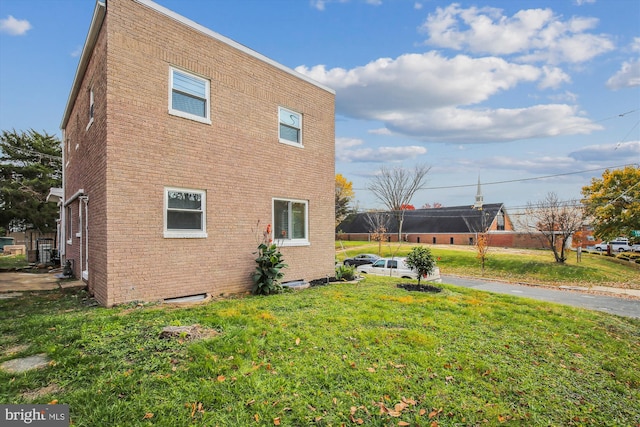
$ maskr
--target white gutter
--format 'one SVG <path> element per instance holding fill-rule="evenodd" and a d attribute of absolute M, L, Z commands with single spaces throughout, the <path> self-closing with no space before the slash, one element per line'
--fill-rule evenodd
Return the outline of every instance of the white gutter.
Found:
<path fill-rule="evenodd" d="M 80 90 L 80 85 L 86 71 L 102 25 L 106 12 L 106 2 L 97 1 L 94 11 L 91 24 L 86 39 L 75 75 L 70 93 L 66 105 L 60 128 L 65 129 L 68 121 L 75 101 Z"/>
<path fill-rule="evenodd" d="M 65 208 L 67 206 L 74 201 L 79 197 L 84 195 L 85 192 L 84 189 L 79 189 L 79 190 L 67 200 L 64 203 Z"/>

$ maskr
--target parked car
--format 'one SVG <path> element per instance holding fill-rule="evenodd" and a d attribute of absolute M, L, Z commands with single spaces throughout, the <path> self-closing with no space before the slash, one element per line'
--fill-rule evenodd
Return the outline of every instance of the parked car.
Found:
<path fill-rule="evenodd" d="M 613 241 L 607 242 L 603 242 L 595 245 L 595 249 L 599 251 L 606 251 L 608 246 L 611 245 L 611 251 L 623 252 L 626 251 L 631 251 L 632 249 L 627 239 L 618 239 Z"/>
<path fill-rule="evenodd" d="M 633 244 L 635 245 L 631 245 L 631 250 L 634 252 L 640 252 L 640 244 Z"/>
<path fill-rule="evenodd" d="M 363 265 L 356 268 L 359 273 L 412 279 L 418 279 L 418 273 L 414 270 L 410 269 L 406 264 L 406 258 L 380 258 L 372 264 Z M 426 277 L 422 277 L 421 281 L 441 282 L 440 271 L 438 267 L 435 267 L 434 271 Z"/>
<path fill-rule="evenodd" d="M 377 255 L 371 254 L 359 254 L 354 257 L 345 259 L 344 261 L 344 265 L 358 266 L 363 265 L 372 264 L 381 258 Z"/>

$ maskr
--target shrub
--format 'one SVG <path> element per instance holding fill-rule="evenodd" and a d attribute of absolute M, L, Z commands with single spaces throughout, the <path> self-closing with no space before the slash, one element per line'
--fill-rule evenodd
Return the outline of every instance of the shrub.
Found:
<path fill-rule="evenodd" d="M 436 262 L 429 248 L 421 246 L 417 246 L 412 248 L 411 252 L 407 256 L 406 261 L 406 265 L 415 270 L 418 274 L 418 284 L 420 284 L 421 277 L 426 276 L 433 272 L 435 268 Z"/>
<path fill-rule="evenodd" d="M 339 280 L 346 281 L 350 281 L 355 279 L 356 275 L 356 267 L 354 266 L 345 265 L 341 265 L 336 268 L 336 278 Z"/>
<path fill-rule="evenodd" d="M 263 234 L 263 242 L 258 245 L 258 256 L 255 260 L 257 266 L 252 276 L 253 284 L 252 293 L 260 295 L 268 295 L 282 292 L 283 288 L 279 281 L 285 276 L 281 270 L 287 266 L 282 259 L 283 256 L 275 243 L 272 243 L 271 234 L 271 227 L 269 224 Z"/>

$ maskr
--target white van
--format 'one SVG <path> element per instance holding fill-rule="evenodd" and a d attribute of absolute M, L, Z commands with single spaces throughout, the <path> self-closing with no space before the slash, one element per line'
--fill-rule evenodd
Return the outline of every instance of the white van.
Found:
<path fill-rule="evenodd" d="M 626 251 L 630 251 L 633 249 L 629 243 L 628 239 L 623 238 L 619 238 L 610 242 L 603 242 L 599 244 L 595 245 L 595 249 L 599 251 L 606 251 L 608 246 L 611 245 L 611 251 L 623 252 Z"/>
<path fill-rule="evenodd" d="M 406 264 L 406 258 L 381 258 L 372 264 L 362 265 L 357 267 L 357 271 L 363 274 L 369 274 L 392 277 L 396 277 L 412 279 L 417 279 L 418 275 L 417 272 L 409 268 Z M 422 277 L 421 281 L 429 281 L 441 283 L 440 271 L 438 267 L 435 267 L 433 272 L 426 277 Z"/>

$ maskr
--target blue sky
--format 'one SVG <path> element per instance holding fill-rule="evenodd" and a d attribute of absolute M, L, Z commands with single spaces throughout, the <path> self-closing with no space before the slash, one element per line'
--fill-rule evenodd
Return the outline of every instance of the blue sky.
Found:
<path fill-rule="evenodd" d="M 417 163 L 431 166 L 425 189 L 419 191 L 412 201 L 416 207 L 435 202 L 448 206 L 473 204 L 478 176 L 482 179 L 484 199 L 487 203 L 502 202 L 513 211 L 554 191 L 563 200 L 580 199 L 580 189 L 608 168 L 640 163 L 640 3 L 636 0 L 494 0 L 450 2 L 435 0 L 156 0 L 160 4 L 336 90 L 336 171 L 353 182 L 359 209 L 382 207 L 366 189 L 372 175 L 382 167 L 411 167 Z M 0 0 L 0 130 L 38 130 L 60 135 L 59 126 L 95 4 L 93 0 Z"/>

